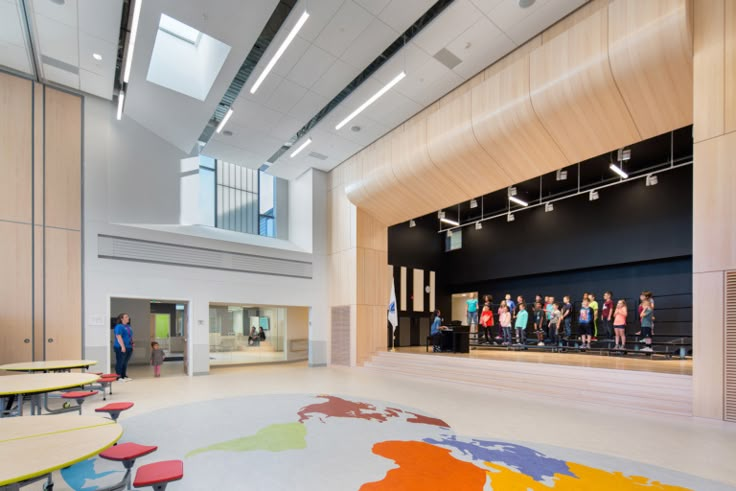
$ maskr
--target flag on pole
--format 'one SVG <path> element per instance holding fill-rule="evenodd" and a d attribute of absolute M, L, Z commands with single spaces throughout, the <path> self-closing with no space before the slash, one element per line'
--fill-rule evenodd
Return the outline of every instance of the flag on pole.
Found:
<path fill-rule="evenodd" d="M 398 317 L 396 301 L 395 288 L 393 279 L 392 277 L 391 288 L 391 292 L 389 305 L 388 312 L 388 321 L 392 327 L 392 332 L 394 332 L 398 325 Z"/>

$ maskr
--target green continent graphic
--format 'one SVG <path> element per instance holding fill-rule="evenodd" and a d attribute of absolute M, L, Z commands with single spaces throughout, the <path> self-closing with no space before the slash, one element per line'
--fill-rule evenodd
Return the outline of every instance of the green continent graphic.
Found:
<path fill-rule="evenodd" d="M 199 454 L 214 451 L 245 452 L 250 451 L 261 450 L 275 452 L 290 450 L 297 450 L 306 448 L 306 426 L 300 423 L 287 423 L 283 424 L 273 424 L 261 429 L 254 435 L 249 436 L 226 441 L 191 451 L 186 455 L 189 457 Z"/>

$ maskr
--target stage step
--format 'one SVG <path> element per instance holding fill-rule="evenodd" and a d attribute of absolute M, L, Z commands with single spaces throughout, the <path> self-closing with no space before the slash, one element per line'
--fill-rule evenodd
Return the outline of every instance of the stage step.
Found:
<path fill-rule="evenodd" d="M 366 370 L 427 380 L 466 384 L 492 389 L 517 392 L 534 396 L 549 397 L 571 401 L 682 415 L 692 415 L 692 380 L 690 376 L 639 371 L 520 362 L 491 360 L 390 352 L 379 352 L 363 365 Z"/>

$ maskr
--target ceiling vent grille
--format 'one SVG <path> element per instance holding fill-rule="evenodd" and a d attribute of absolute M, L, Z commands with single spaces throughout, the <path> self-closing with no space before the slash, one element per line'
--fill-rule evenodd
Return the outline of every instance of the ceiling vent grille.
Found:
<path fill-rule="evenodd" d="M 317 152 L 311 152 L 307 155 L 309 156 L 320 160 L 327 160 L 328 156 L 325 155 Z"/>

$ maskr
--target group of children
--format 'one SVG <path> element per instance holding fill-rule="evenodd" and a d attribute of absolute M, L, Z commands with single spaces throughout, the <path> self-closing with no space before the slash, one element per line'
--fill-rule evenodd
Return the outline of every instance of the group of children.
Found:
<path fill-rule="evenodd" d="M 526 345 L 526 332 L 531 319 L 538 346 L 545 346 L 545 339 L 552 345 L 558 345 L 563 341 L 567 343 L 572 339 L 572 328 L 575 311 L 569 295 L 565 295 L 562 302 L 556 302 L 555 297 L 537 295 L 533 304 L 528 307 L 522 296 L 518 296 L 516 302 L 508 292 L 496 310 L 499 328 L 497 335 L 493 337 L 494 315 L 491 295 L 483 296 L 483 306 L 478 317 L 478 301 L 474 294 L 467 301 L 467 319 L 472 332 L 477 332 L 478 344 L 495 344 L 499 340 L 503 346 L 510 346 L 514 341 L 518 344 Z M 599 334 L 599 320 L 601 327 L 601 338 L 615 339 L 615 349 L 624 349 L 626 344 L 626 329 L 628 313 L 628 308 L 625 300 L 621 299 L 614 305 L 612 292 L 608 291 L 603 294 L 602 308 L 597 301 L 595 294 L 586 292 L 583 296 L 577 315 L 578 332 L 581 342 L 580 348 L 589 349 L 592 341 L 597 341 Z M 640 333 L 645 343 L 644 351 L 652 351 L 650 344 L 653 327 L 653 316 L 654 302 L 651 291 L 643 291 L 640 296 L 640 304 L 638 308 L 638 321 L 641 327 Z"/>

